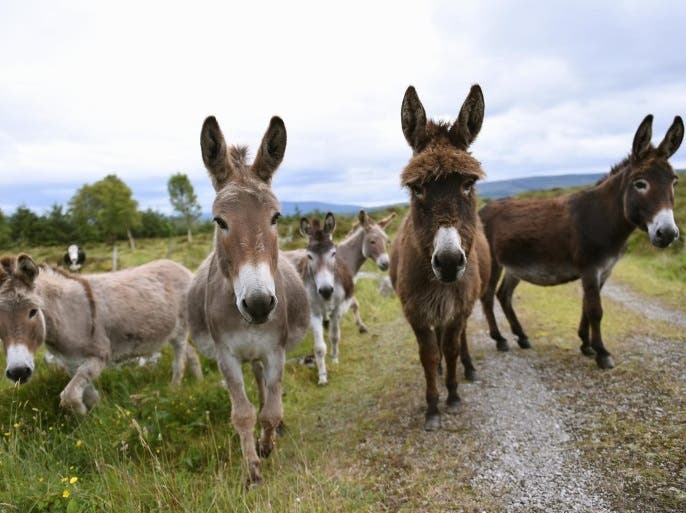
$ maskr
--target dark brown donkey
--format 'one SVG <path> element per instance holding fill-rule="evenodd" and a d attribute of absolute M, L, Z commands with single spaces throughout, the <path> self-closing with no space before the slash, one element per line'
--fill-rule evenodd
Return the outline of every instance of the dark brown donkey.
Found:
<path fill-rule="evenodd" d="M 674 187 L 678 178 L 667 159 L 680 147 L 684 133 L 682 118 L 676 117 L 664 139 L 656 149 L 651 144 L 653 116 L 649 115 L 641 123 L 635 135 L 631 154 L 612 168 L 609 174 L 590 189 L 550 199 L 506 199 L 489 203 L 480 212 L 493 256 L 491 278 L 483 303 L 491 335 L 500 351 L 508 350 L 507 342 L 498 329 L 493 311 L 495 289 L 504 267 L 505 274 L 496 294 L 520 347 L 529 349 L 530 343 L 519 322 L 512 306 L 513 291 L 521 280 L 543 286 L 556 285 L 581 278 L 584 293 L 582 313 L 578 334 L 582 341 L 581 350 L 584 355 L 595 356 L 599 368 L 612 368 L 615 364 L 602 342 L 600 327 L 602 312 L 600 292 L 613 267 L 623 254 L 629 236 L 637 227 L 647 232 L 653 245 L 664 248 L 677 238 L 679 233 L 673 217 Z"/>
<path fill-rule="evenodd" d="M 403 132 L 414 153 L 401 175 L 401 183 L 411 190 L 410 209 L 391 248 L 390 278 L 402 304 L 404 314 L 416 334 L 421 362 L 425 372 L 427 409 L 424 429 L 431 431 L 440 428 L 439 397 L 437 385 L 439 363 L 442 350 L 446 362 L 447 412 L 456 412 L 460 401 L 457 391 L 456 362 L 459 353 L 468 379 L 473 377 L 474 371 L 467 348 L 466 324 L 475 302 L 481 295 L 489 279 L 490 259 L 487 243 L 477 213 L 477 195 L 474 182 L 484 176 L 480 163 L 466 151 L 481 129 L 484 112 L 484 101 L 480 86 L 474 85 L 466 99 L 454 124 L 427 122 L 426 114 L 414 88 L 409 87 L 403 100 L 401 114 Z"/>

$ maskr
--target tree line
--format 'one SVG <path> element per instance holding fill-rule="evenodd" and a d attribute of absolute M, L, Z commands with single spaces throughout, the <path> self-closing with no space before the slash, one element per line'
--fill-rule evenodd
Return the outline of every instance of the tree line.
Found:
<path fill-rule="evenodd" d="M 132 245 L 135 238 L 171 237 L 184 235 L 191 241 L 193 231 L 204 232 L 213 230 L 212 221 L 200 221 L 201 209 L 191 183 L 186 174 L 178 173 L 170 177 L 167 185 L 171 203 L 176 215 L 167 215 L 152 209 L 141 210 L 130 189 L 120 178 L 112 174 L 93 184 L 84 184 L 65 205 L 55 204 L 47 211 L 39 215 L 26 206 L 19 206 L 10 216 L 0 210 L 0 248 L 5 249 L 32 246 L 41 246 L 79 243 L 106 242 L 112 244 L 118 240 L 129 240 Z"/>

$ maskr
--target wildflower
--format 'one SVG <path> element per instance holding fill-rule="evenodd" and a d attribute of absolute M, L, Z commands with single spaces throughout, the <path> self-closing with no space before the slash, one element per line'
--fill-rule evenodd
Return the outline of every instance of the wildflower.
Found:
<path fill-rule="evenodd" d="M 83 445 L 83 441 L 79 439 L 79 440 L 76 441 L 75 446 L 77 447 L 81 447 Z"/>
<path fill-rule="evenodd" d="M 67 498 L 70 496 L 70 490 L 66 489 L 62 492 L 62 497 L 66 499 Z"/>
<path fill-rule="evenodd" d="M 76 476 L 74 476 L 70 478 L 69 481 L 70 484 L 74 484 L 78 481 L 78 477 Z"/>
<path fill-rule="evenodd" d="M 18 422 L 17 422 L 13 424 L 13 426 L 16 430 L 17 429 L 19 428 L 21 424 Z"/>
<path fill-rule="evenodd" d="M 10 432 L 4 432 L 4 436 L 8 437 L 12 434 Z"/>
<path fill-rule="evenodd" d="M 67 483 L 68 479 L 68 477 L 65 477 L 61 479 L 62 484 L 63 483 Z"/>

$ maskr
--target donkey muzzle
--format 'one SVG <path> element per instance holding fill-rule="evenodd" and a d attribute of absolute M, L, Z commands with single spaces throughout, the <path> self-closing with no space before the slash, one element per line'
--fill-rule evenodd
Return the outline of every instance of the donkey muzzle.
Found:
<path fill-rule="evenodd" d="M 453 282 L 463 275 L 465 271 L 467 262 L 466 257 L 463 251 L 447 251 L 434 253 L 432 257 L 432 268 L 435 275 L 440 281 L 447 283 Z"/>
<path fill-rule="evenodd" d="M 380 256 L 379 257 L 376 262 L 379 269 L 383 271 L 386 271 L 389 267 L 389 259 L 388 254 L 384 254 Z"/>
<path fill-rule="evenodd" d="M 679 237 L 679 231 L 674 219 L 673 212 L 671 209 L 666 209 L 657 213 L 651 222 L 648 224 L 647 229 L 650 240 L 653 245 L 660 248 L 664 248 L 668 246 Z"/>
<path fill-rule="evenodd" d="M 277 299 L 275 295 L 267 292 L 257 291 L 247 296 L 242 299 L 241 304 L 244 315 L 247 314 L 251 323 L 258 324 L 262 324 L 269 320 L 271 314 L 275 308 L 277 303 Z"/>

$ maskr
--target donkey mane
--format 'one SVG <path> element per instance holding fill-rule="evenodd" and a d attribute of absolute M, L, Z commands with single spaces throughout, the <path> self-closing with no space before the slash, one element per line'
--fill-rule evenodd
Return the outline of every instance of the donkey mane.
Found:
<path fill-rule="evenodd" d="M 228 152 L 229 158 L 233 167 L 237 170 L 241 172 L 245 171 L 249 165 L 247 163 L 249 151 L 248 146 L 242 145 L 234 145 L 229 147 Z"/>
<path fill-rule="evenodd" d="M 630 154 L 618 163 L 613 165 L 608 173 L 599 179 L 595 184 L 597 186 L 605 182 L 611 177 L 620 173 L 629 167 L 631 160 L 631 154 Z"/>
<path fill-rule="evenodd" d="M 90 335 L 94 335 L 95 329 L 96 305 L 92 289 L 90 283 L 83 277 L 70 273 L 68 273 L 57 267 L 52 266 L 46 263 L 39 264 L 39 268 L 44 271 L 49 270 L 58 275 L 64 278 L 72 280 L 80 284 L 84 290 L 85 293 L 88 300 L 91 316 L 91 326 Z"/>
<path fill-rule="evenodd" d="M 460 174 L 473 176 L 478 179 L 484 178 L 485 174 L 480 163 L 467 151 L 456 148 L 450 141 L 449 133 L 451 125 L 448 121 L 427 121 L 426 129 L 427 137 L 430 142 L 424 150 L 414 155 L 401 174 L 401 185 L 406 186 L 413 184 L 422 185 L 430 181 L 434 181 L 445 178 L 451 174 Z"/>

